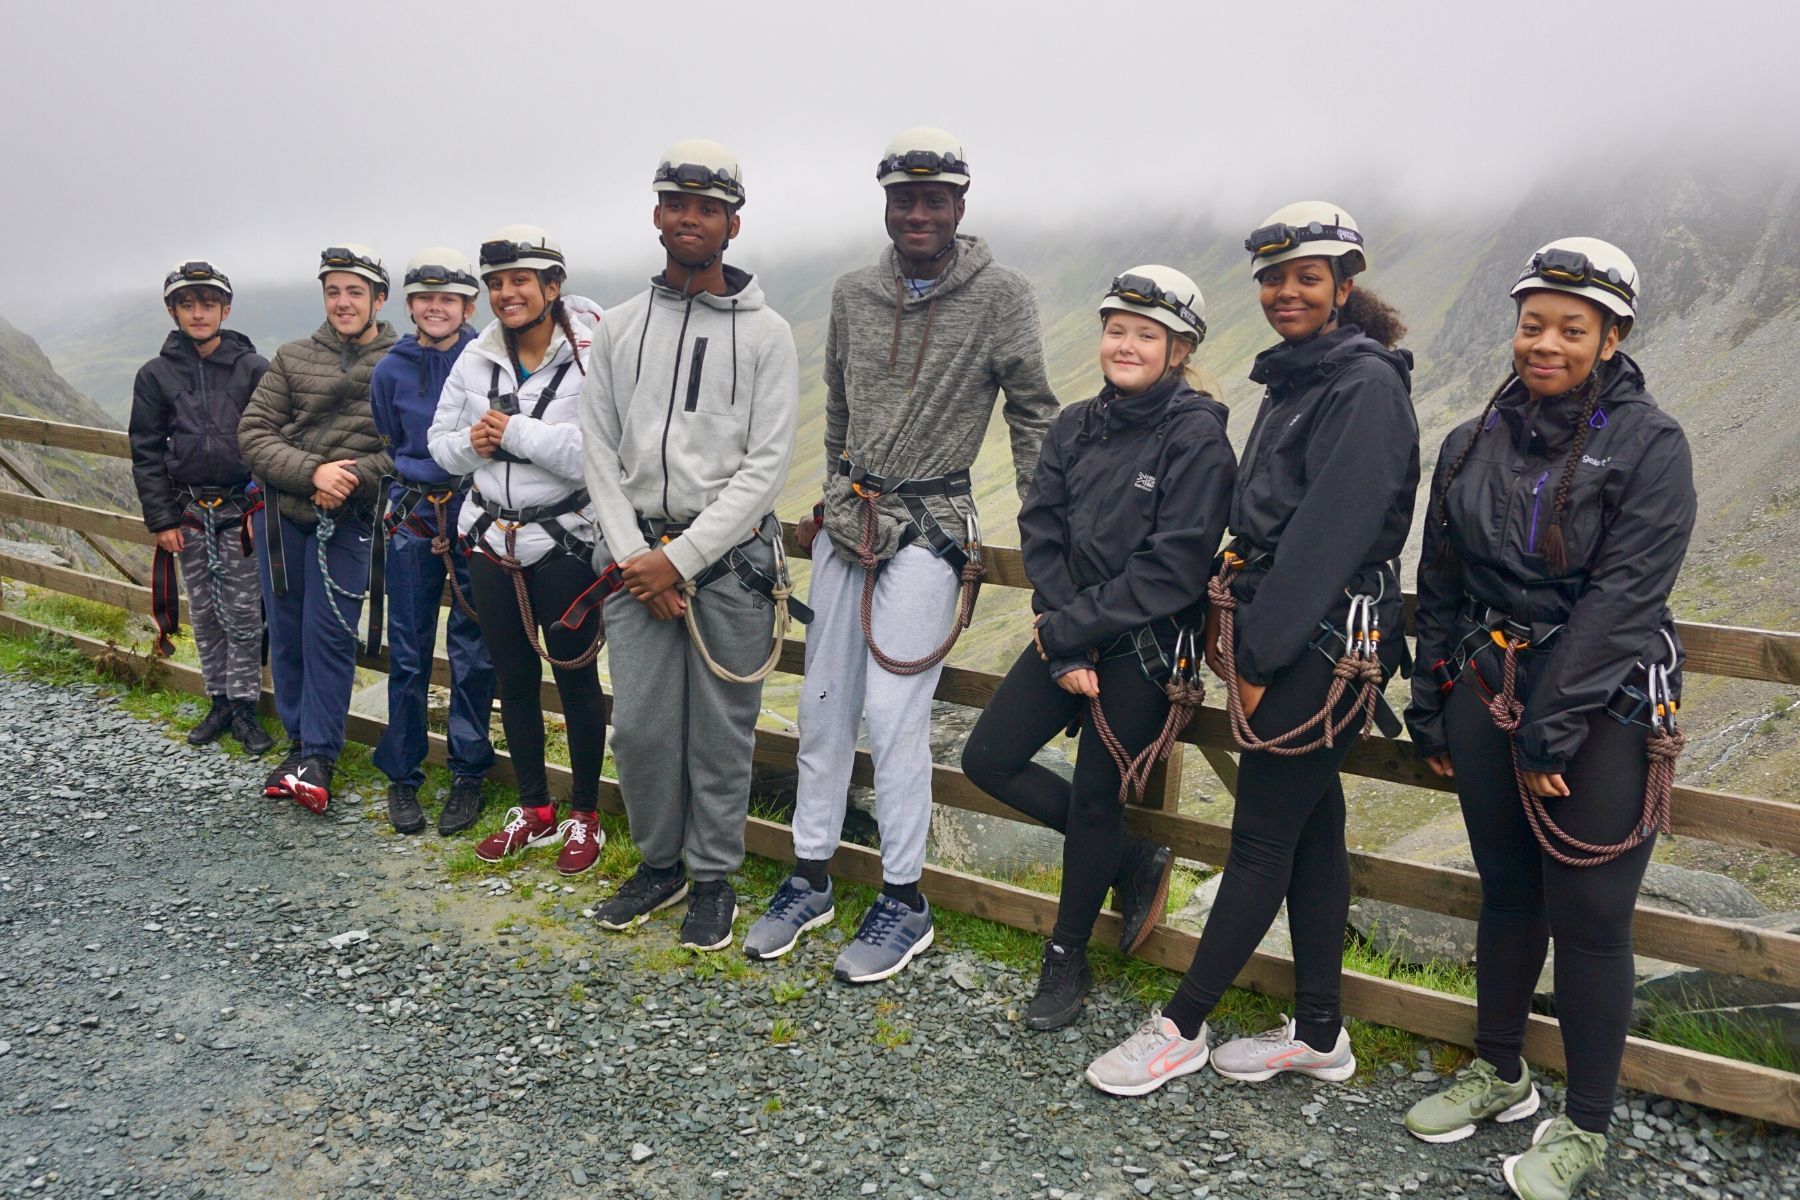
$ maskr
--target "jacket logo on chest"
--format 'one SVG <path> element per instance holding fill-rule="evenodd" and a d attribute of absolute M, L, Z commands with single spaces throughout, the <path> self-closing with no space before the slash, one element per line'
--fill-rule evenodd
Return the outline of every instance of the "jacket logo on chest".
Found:
<path fill-rule="evenodd" d="M 1580 460 L 1583 464 L 1599 468 L 1605 468 L 1610 462 L 1610 456 L 1598 459 L 1590 455 L 1584 454 Z"/>
<path fill-rule="evenodd" d="M 1148 492 L 1153 491 L 1156 485 L 1156 478 L 1150 474 L 1139 472 L 1136 476 L 1133 486 L 1140 490 Z"/>

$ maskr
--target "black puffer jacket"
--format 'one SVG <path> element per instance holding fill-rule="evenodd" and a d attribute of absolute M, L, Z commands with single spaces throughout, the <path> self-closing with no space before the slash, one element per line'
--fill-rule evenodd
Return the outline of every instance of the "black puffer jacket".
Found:
<path fill-rule="evenodd" d="M 1237 466 L 1226 433 L 1227 407 L 1172 378 L 1137 396 L 1122 396 L 1109 387 L 1093 399 L 1069 406 L 1058 415 L 1044 440 L 1030 491 L 1018 517 L 1024 566 L 1034 588 L 1033 608 L 1042 615 L 1041 640 L 1059 673 L 1123 633 L 1183 613 L 1196 625 L 1203 611 L 1207 572 L 1223 532 Z"/>
<path fill-rule="evenodd" d="M 1504 393 L 1479 437 L 1473 419 L 1454 430 L 1443 443 L 1430 495 L 1438 497 L 1451 462 L 1476 437 L 1449 490 L 1445 524 L 1434 501 L 1426 529 L 1418 581 L 1417 631 L 1419 667 L 1406 720 L 1422 755 L 1443 754 L 1442 695 L 1429 667 L 1438 660 L 1453 660 L 1456 648 L 1477 626 L 1462 614 L 1470 598 L 1527 625 L 1564 628 L 1542 653 L 1524 653 L 1519 690 L 1526 706 L 1517 742 L 1520 767 L 1531 771 L 1562 772 L 1584 741 L 1588 719 L 1632 679 L 1638 662 L 1666 662 L 1674 630 L 1668 600 L 1687 548 L 1697 510 L 1690 454 L 1683 430 L 1644 390 L 1644 374 L 1632 359 L 1619 353 L 1601 368 L 1601 402 L 1589 426 L 1561 520 L 1568 568 L 1556 574 L 1543 557 L 1543 538 L 1580 415 L 1570 401 L 1533 402 L 1517 381 Z"/>
<path fill-rule="evenodd" d="M 246 484 L 251 475 L 240 453 L 237 435 L 240 417 L 268 365 L 247 337 L 227 328 L 213 353 L 202 360 L 189 338 L 178 330 L 170 332 L 158 356 L 141 367 L 134 383 L 129 429 L 134 479 L 146 525 L 153 533 L 179 526 L 186 503 L 175 486 L 228 487 Z"/>
<path fill-rule="evenodd" d="M 1282 344 L 1260 353 L 1249 377 L 1267 389 L 1242 460 L 1230 521 L 1235 547 L 1251 562 L 1232 587 L 1240 605 L 1237 617 L 1237 670 L 1246 681 L 1263 686 L 1304 653 L 1325 619 L 1340 624 L 1347 604 L 1345 593 L 1379 595 L 1378 617 L 1389 638 L 1383 645 L 1399 647 L 1403 605 L 1399 583 L 1390 564 L 1403 548 L 1410 528 L 1419 473 L 1418 429 L 1410 396 L 1410 353 L 1384 347 L 1352 325 L 1298 344 Z"/>

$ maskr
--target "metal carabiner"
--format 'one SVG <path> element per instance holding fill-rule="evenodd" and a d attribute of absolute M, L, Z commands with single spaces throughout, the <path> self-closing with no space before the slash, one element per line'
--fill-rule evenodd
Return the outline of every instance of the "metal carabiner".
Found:
<path fill-rule="evenodd" d="M 982 533 L 980 523 L 975 513 L 971 512 L 965 517 L 966 531 L 965 549 L 971 561 L 980 564 L 982 557 Z"/>

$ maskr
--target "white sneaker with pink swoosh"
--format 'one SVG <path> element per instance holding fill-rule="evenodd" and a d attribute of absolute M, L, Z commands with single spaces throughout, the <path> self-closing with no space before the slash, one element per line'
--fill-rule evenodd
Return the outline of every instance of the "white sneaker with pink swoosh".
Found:
<path fill-rule="evenodd" d="M 1101 1091 L 1120 1096 L 1140 1096 L 1155 1090 L 1171 1080 L 1201 1070 L 1208 1062 L 1208 1030 L 1204 1022 L 1193 1040 L 1183 1038 L 1178 1027 L 1157 1009 L 1121 1044 L 1092 1062 L 1084 1073 L 1088 1082 Z"/>
<path fill-rule="evenodd" d="M 1341 1027 L 1331 1052 L 1322 1053 L 1297 1037 L 1295 1023 L 1284 1016 L 1282 1024 L 1252 1037 L 1236 1039 L 1222 1044 L 1212 1055 L 1213 1070 L 1221 1076 L 1245 1082 L 1261 1082 L 1283 1072 L 1292 1071 L 1333 1082 L 1348 1081 L 1355 1073 L 1357 1065 L 1347 1032 Z"/>

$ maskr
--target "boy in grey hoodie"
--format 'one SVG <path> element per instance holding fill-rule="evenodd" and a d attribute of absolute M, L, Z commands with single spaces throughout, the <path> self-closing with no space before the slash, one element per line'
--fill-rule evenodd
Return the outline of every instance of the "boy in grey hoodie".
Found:
<path fill-rule="evenodd" d="M 778 571 L 772 542 L 782 535 L 771 509 L 787 478 L 798 408 L 797 357 L 789 325 L 765 303 L 754 277 L 721 261 L 729 239 L 737 233 L 744 192 L 736 157 L 717 143 L 691 138 L 670 148 L 656 172 L 654 220 L 667 253 L 665 268 L 646 291 L 612 310 L 595 338 L 581 404 L 585 472 L 604 541 L 596 550 L 597 571 L 617 563 L 623 586 L 605 604 L 611 678 L 615 691 L 613 750 L 640 868 L 595 914 L 604 929 L 625 929 L 690 895 L 680 941 L 693 949 L 716 950 L 730 945 L 737 901 L 726 875 L 741 865 L 761 683 L 725 679 L 689 635 L 692 626 L 723 672 L 752 675 L 769 654 L 775 623 L 772 586 Z"/>
<path fill-rule="evenodd" d="M 810 602 L 816 614 L 806 640 L 806 683 L 801 698 L 798 796 L 794 820 L 796 870 L 745 939 L 748 956 L 764 960 L 788 953 L 803 932 L 829 921 L 835 912 L 827 865 L 839 844 L 859 724 L 867 709 L 883 861 L 884 888 L 834 968 L 839 979 L 863 983 L 895 974 L 934 940 L 930 908 L 918 890 L 931 811 L 930 707 L 944 657 L 968 613 L 959 609 L 959 580 L 978 530 L 968 472 L 979 452 L 998 392 L 1003 390 L 1018 492 L 1023 496 L 1034 474 L 1039 446 L 1059 407 L 1047 381 L 1035 295 L 1023 274 L 995 264 L 984 241 L 957 232 L 970 179 L 961 144 L 944 130 L 919 127 L 898 135 L 878 166 L 891 245 L 875 264 L 843 275 L 834 288 L 825 359 L 827 410 L 823 528 L 814 544 Z"/>

